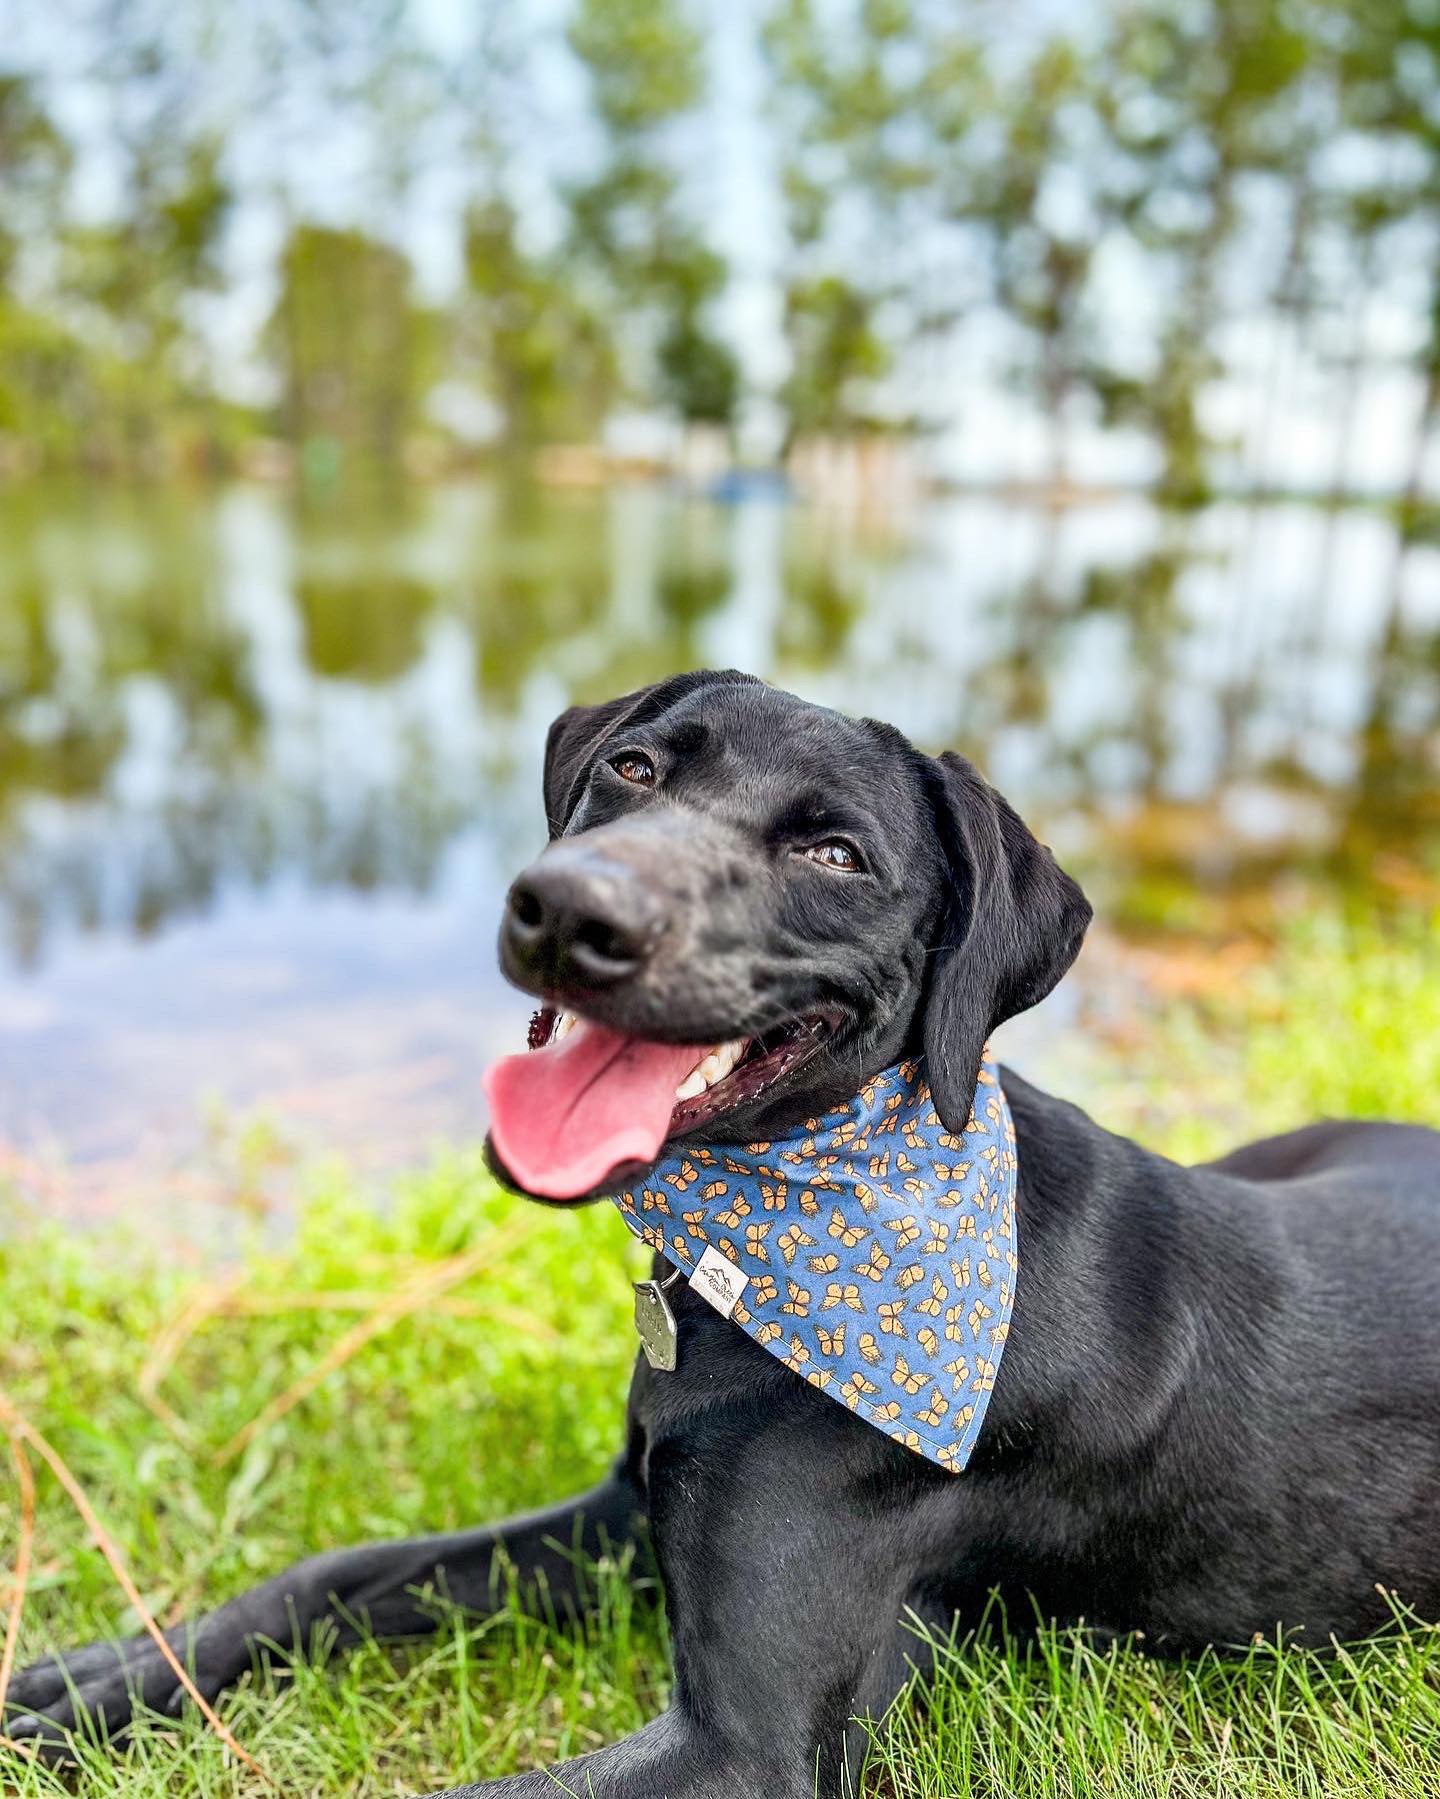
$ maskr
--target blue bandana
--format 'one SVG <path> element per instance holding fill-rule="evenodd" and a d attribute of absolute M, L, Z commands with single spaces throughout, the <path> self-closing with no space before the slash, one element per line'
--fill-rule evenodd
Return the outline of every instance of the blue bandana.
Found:
<path fill-rule="evenodd" d="M 884 1069 L 847 1104 L 780 1140 L 743 1147 L 686 1145 L 660 1161 L 637 1188 L 614 1196 L 629 1229 L 689 1276 L 691 1286 L 792 1371 L 917 1453 L 954 1473 L 965 1468 L 978 1437 L 1009 1325 L 1017 1270 L 1015 1211 L 1017 1163 L 1013 1122 L 992 1062 L 983 1064 L 970 1120 L 962 1136 L 949 1132 L 938 1117 L 919 1060 Z"/>

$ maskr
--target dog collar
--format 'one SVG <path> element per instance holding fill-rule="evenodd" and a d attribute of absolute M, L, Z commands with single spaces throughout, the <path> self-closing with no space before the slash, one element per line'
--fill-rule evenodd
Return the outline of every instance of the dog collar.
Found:
<path fill-rule="evenodd" d="M 688 1144 L 660 1161 L 634 1189 L 613 1196 L 630 1230 L 687 1275 L 692 1288 L 794 1373 L 912 1450 L 954 1473 L 966 1467 L 980 1430 L 1008 1330 L 1017 1270 L 1015 1207 L 1017 1167 L 1013 1121 L 992 1062 L 984 1062 L 966 1131 L 952 1134 L 938 1118 L 920 1060 L 906 1060 L 875 1075 L 846 1106 L 807 1122 L 789 1138 L 741 1146 Z M 663 1292 L 675 1277 L 636 1284 L 636 1319 L 652 1366 L 674 1368 L 674 1321 Z"/>

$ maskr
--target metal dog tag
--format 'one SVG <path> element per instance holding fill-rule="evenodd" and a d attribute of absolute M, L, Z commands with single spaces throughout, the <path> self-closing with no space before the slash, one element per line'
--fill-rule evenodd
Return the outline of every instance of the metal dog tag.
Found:
<path fill-rule="evenodd" d="M 677 1329 L 675 1316 L 659 1281 L 648 1279 L 633 1283 L 635 1296 L 634 1317 L 643 1352 L 651 1368 L 660 1371 L 673 1372 L 677 1365 Z"/>

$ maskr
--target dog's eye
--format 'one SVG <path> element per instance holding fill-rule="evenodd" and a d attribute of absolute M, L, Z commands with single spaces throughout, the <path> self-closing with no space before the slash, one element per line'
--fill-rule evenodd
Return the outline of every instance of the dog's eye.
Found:
<path fill-rule="evenodd" d="M 806 847 L 801 853 L 806 858 L 842 872 L 859 872 L 861 865 L 859 855 L 852 845 L 836 838 Z"/>
<path fill-rule="evenodd" d="M 614 758 L 610 764 L 622 778 L 632 783 L 640 785 L 652 785 L 655 778 L 655 767 L 648 757 L 636 752 L 626 752 Z"/>

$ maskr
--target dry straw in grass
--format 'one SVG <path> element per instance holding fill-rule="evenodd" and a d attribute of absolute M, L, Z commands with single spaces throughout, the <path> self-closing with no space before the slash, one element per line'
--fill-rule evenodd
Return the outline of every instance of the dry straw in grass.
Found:
<path fill-rule="evenodd" d="M 510 1253 L 534 1228 L 528 1220 L 516 1219 L 469 1250 L 429 1266 L 393 1292 L 381 1295 L 373 1310 L 336 1340 L 317 1364 L 272 1400 L 213 1455 L 216 1465 L 222 1466 L 242 1452 L 260 1431 L 295 1408 L 368 1343 L 417 1310 L 432 1305 L 483 1268 Z"/>
<path fill-rule="evenodd" d="M 21 1499 L 21 1518 L 20 1533 L 12 1579 L 9 1611 L 0 1659 L 0 1721 L 3 1721 L 5 1704 L 13 1671 L 19 1630 L 32 1559 L 35 1524 L 35 1492 L 33 1472 L 23 1438 L 16 1428 L 9 1427 L 7 1434 Z"/>
<path fill-rule="evenodd" d="M 399 1289 L 330 1289 L 251 1292 L 229 1285 L 205 1287 L 190 1298 L 158 1335 L 136 1385 L 143 1402 L 179 1441 L 194 1450 L 195 1434 L 163 1396 L 161 1386 L 191 1338 L 213 1319 L 309 1312 L 365 1313 L 379 1321 L 377 1328 L 353 1331 L 328 1354 L 339 1359 L 303 1377 L 305 1392 L 289 1389 L 269 1405 L 263 1415 L 245 1427 L 251 1435 L 270 1419 L 290 1409 L 376 1335 L 422 1303 L 431 1312 L 453 1317 L 491 1319 L 545 1344 L 559 1344 L 561 1336 L 547 1320 L 526 1309 L 495 1301 L 455 1297 L 448 1289 L 474 1272 L 468 1266 L 457 1272 L 448 1263 L 424 1265 L 447 1270 L 442 1288 L 435 1290 L 427 1273 L 419 1298 L 412 1297 L 414 1281 Z M 235 1451 L 227 1444 L 215 1460 L 228 1460 Z"/>
<path fill-rule="evenodd" d="M 278 1784 L 242 1746 L 195 1685 L 146 1606 L 118 1548 L 101 1523 L 80 1483 L 56 1450 L 2 1391 L 0 1391 L 0 1423 L 5 1427 L 16 1455 L 17 1474 L 23 1466 L 27 1475 L 21 1475 L 23 1506 L 29 1469 L 23 1446 L 30 1445 L 50 1469 L 72 1502 L 141 1623 L 182 1686 L 226 1749 L 270 1787 Z M 19 1628 L 21 1561 L 17 1558 L 15 1581 L 17 1589 L 7 1630 L 5 1675 L 7 1684 L 13 1632 Z M 26 1575 L 33 1532 L 33 1479 L 29 1487 L 30 1528 L 27 1534 L 22 1521 L 22 1548 Z"/>

